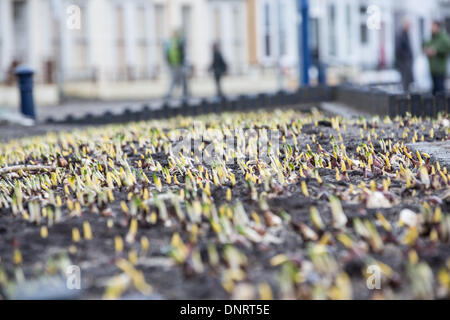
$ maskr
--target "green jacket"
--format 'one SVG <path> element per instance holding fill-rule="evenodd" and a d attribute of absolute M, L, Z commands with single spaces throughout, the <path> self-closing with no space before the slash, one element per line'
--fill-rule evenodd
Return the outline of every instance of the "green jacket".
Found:
<path fill-rule="evenodd" d="M 177 37 L 175 37 L 171 39 L 166 43 L 166 49 L 165 47 L 167 62 L 168 60 L 169 65 L 174 67 L 183 65 L 184 63 L 184 43 L 182 39 Z"/>
<path fill-rule="evenodd" d="M 430 66 L 430 70 L 431 74 L 439 76 L 446 75 L 447 71 L 447 59 L 450 52 L 450 39 L 446 32 L 442 31 L 437 34 L 432 36 L 431 40 L 424 44 L 424 48 L 428 48 L 433 47 L 436 51 L 436 56 L 428 57 Z"/>

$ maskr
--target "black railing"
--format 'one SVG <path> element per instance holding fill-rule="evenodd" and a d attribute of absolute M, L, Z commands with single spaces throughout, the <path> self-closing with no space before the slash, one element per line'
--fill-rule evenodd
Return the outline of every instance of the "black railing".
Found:
<path fill-rule="evenodd" d="M 434 96 L 429 93 L 399 94 L 391 93 L 387 91 L 375 88 L 367 87 L 348 86 L 337 87 L 336 92 L 336 101 L 347 105 L 353 108 L 370 114 L 390 117 L 411 115 L 421 117 L 435 117 L 440 113 L 445 113 L 450 114 L 450 94 L 443 92 Z"/>
<path fill-rule="evenodd" d="M 248 111 L 260 109 L 272 109 L 280 107 L 288 107 L 297 108 L 303 105 L 309 109 L 312 105 L 324 102 L 334 102 L 344 104 L 363 113 L 390 117 L 411 115 L 425 117 L 435 117 L 440 113 L 450 114 L 450 95 L 443 93 L 434 96 L 430 94 L 414 94 L 410 95 L 400 94 L 394 94 L 378 88 L 349 85 L 335 87 L 327 86 L 303 87 L 296 91 L 281 91 L 274 93 L 262 93 L 254 95 L 243 95 L 221 99 L 198 99 L 198 101 L 182 101 L 176 104 L 165 103 L 157 108 L 151 108 L 149 104 L 144 104 L 137 112 L 126 107 L 119 115 L 108 112 L 101 115 L 87 114 L 79 118 L 70 115 L 61 121 L 50 118 L 45 122 L 54 123 L 91 124 L 120 123 L 144 120 L 169 118 L 180 115 L 191 116 L 213 113 L 236 111 Z"/>

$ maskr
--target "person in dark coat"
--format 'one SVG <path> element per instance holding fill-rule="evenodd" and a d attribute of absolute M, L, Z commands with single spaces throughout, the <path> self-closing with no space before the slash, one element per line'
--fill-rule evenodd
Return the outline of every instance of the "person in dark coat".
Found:
<path fill-rule="evenodd" d="M 218 43 L 213 44 L 213 58 L 212 63 L 210 67 L 210 71 L 212 71 L 214 76 L 215 81 L 217 90 L 217 96 L 222 97 L 223 95 L 221 84 L 221 80 L 223 76 L 227 71 L 227 65 L 220 51 Z"/>
<path fill-rule="evenodd" d="M 403 88 L 405 92 L 409 92 L 411 84 L 414 82 L 413 73 L 413 61 L 414 59 L 409 36 L 410 28 L 411 26 L 409 21 L 405 21 L 400 32 L 397 37 L 396 42 L 396 48 L 395 52 L 396 60 L 396 68 L 400 73 L 402 78 L 402 82 Z"/>

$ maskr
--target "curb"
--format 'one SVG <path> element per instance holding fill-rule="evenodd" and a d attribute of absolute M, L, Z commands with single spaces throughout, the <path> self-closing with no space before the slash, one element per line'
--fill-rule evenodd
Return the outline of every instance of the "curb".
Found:
<path fill-rule="evenodd" d="M 450 94 L 441 93 L 434 96 L 430 94 L 413 94 L 409 95 L 389 93 L 380 89 L 350 85 L 336 86 L 325 86 L 303 87 L 295 91 L 280 91 L 273 93 L 262 93 L 251 95 L 240 95 L 236 97 L 219 98 L 203 98 L 195 102 L 183 101 L 173 104 L 166 102 L 159 108 L 153 109 L 147 104 L 143 104 L 139 111 L 134 111 L 127 107 L 118 115 L 108 111 L 100 115 L 87 114 L 79 118 L 69 114 L 64 120 L 56 120 L 50 117 L 43 121 L 48 124 L 68 124 L 95 125 L 113 123 L 124 123 L 143 120 L 164 119 L 179 116 L 195 116 L 204 114 L 239 111 L 243 112 L 262 109 L 271 109 L 279 107 L 292 107 L 307 104 L 315 103 L 334 102 L 345 105 L 362 114 L 396 117 L 409 115 L 421 117 L 435 117 L 439 114 L 450 114 Z"/>
<path fill-rule="evenodd" d="M 141 108 L 137 111 L 132 111 L 129 107 L 125 107 L 121 113 L 115 114 L 109 111 L 99 115 L 94 115 L 90 113 L 86 114 L 81 117 L 70 115 L 61 120 L 56 120 L 50 117 L 42 121 L 47 124 L 65 124 L 96 125 L 114 123 L 124 123 L 144 120 L 165 119 L 182 115 L 185 116 L 194 116 L 213 113 L 240 111 L 250 111 L 269 108 L 286 107 L 310 103 L 318 103 L 324 101 L 333 101 L 335 94 L 335 87 L 323 86 L 319 87 L 314 87 L 302 88 L 297 91 L 279 91 L 275 93 L 262 93 L 251 95 L 242 95 L 235 97 L 229 97 L 220 99 L 216 98 L 204 98 L 194 102 L 182 101 L 178 103 L 171 103 L 166 102 L 159 108 L 154 109 L 150 108 L 148 104 L 143 104 Z"/>

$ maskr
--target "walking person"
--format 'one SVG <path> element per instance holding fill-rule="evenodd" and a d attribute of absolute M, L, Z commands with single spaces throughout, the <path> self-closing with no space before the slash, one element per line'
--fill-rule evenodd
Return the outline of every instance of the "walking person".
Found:
<path fill-rule="evenodd" d="M 414 82 L 413 73 L 413 61 L 414 59 L 409 34 L 410 36 L 410 31 L 411 25 L 409 21 L 405 20 L 403 24 L 402 28 L 396 39 L 395 54 L 395 62 L 397 70 L 400 72 L 402 79 L 402 83 L 404 92 L 407 93 L 410 91 L 410 85 Z"/>
<path fill-rule="evenodd" d="M 227 66 L 225 61 L 219 48 L 219 47 L 218 43 L 214 43 L 213 48 L 213 58 L 212 63 L 209 70 L 213 72 L 216 85 L 217 95 L 219 97 L 223 97 L 223 93 L 221 85 L 221 81 L 223 76 L 227 71 Z"/>
<path fill-rule="evenodd" d="M 169 99 L 173 96 L 173 92 L 175 87 L 182 86 L 182 91 L 183 99 L 186 99 L 188 96 L 188 88 L 186 71 L 185 60 L 185 43 L 183 39 L 180 35 L 180 31 L 175 31 L 172 36 L 166 44 L 165 49 L 165 54 L 170 70 L 170 83 L 168 92 L 165 98 Z"/>
<path fill-rule="evenodd" d="M 427 56 L 429 60 L 430 71 L 432 79 L 433 85 L 432 91 L 434 95 L 439 92 L 445 91 L 445 80 L 447 72 L 447 59 L 450 52 L 450 39 L 447 33 L 443 30 L 440 22 L 434 21 L 432 24 L 432 39 L 424 44 L 424 51 Z"/>

